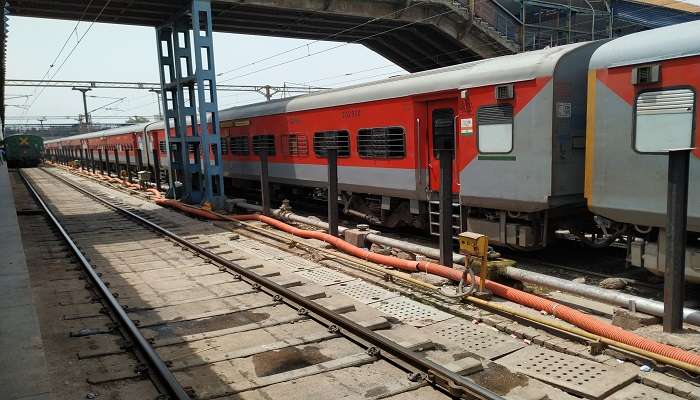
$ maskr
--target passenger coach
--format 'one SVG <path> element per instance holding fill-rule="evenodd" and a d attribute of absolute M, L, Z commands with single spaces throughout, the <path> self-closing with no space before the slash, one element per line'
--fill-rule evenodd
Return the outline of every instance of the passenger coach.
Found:
<path fill-rule="evenodd" d="M 257 188 L 260 170 L 259 152 L 264 149 L 270 154 L 270 177 L 280 198 L 322 198 L 326 177 L 325 143 L 329 140 L 339 143 L 339 178 L 344 213 L 390 227 L 408 225 L 438 233 L 439 162 L 436 152 L 436 142 L 454 148 L 453 217 L 455 232 L 468 230 L 486 233 L 494 243 L 521 249 L 544 248 L 555 229 L 567 229 L 589 244 L 605 245 L 624 234 L 645 238 L 632 244 L 632 263 L 659 271 L 664 261 L 657 256 L 665 210 L 666 157 L 662 154 L 644 154 L 644 148 L 659 139 L 690 131 L 691 145 L 697 142 L 696 92 L 700 83 L 700 21 L 635 34 L 604 42 L 580 43 L 468 63 L 294 98 L 232 108 L 221 112 L 221 149 L 227 188 Z M 163 124 L 157 123 L 104 131 L 46 142 L 50 152 L 115 164 L 138 163 L 143 167 L 168 166 Z M 700 224 L 699 150 L 694 151 L 691 166 L 689 225 L 691 245 L 696 246 Z M 700 256 L 690 247 L 689 267 L 699 275 Z"/>
<path fill-rule="evenodd" d="M 591 211 L 602 217 L 611 230 L 619 230 L 622 223 L 630 226 L 633 234 L 644 239 L 632 243 L 630 258 L 633 265 L 645 267 L 659 274 L 664 272 L 665 230 L 668 159 L 659 149 L 696 147 L 700 141 L 700 114 L 697 109 L 697 95 L 700 88 L 700 22 L 692 22 L 639 33 L 610 41 L 596 50 L 591 59 L 589 75 L 589 120 L 587 138 L 586 195 Z M 690 157 L 690 180 L 688 206 L 689 247 L 686 259 L 688 280 L 700 282 L 700 175 L 700 150 L 697 146 Z"/>
<path fill-rule="evenodd" d="M 312 188 L 324 185 L 326 174 L 323 143 L 330 136 L 340 141 L 339 178 L 340 189 L 345 190 L 345 211 L 390 226 L 405 224 L 428 229 L 437 235 L 439 163 L 435 149 L 436 137 L 446 135 L 455 151 L 454 211 L 455 231 L 472 230 L 487 233 L 495 242 L 520 247 L 538 247 L 546 245 L 548 225 L 569 224 L 586 209 L 583 194 L 586 105 L 586 68 L 591 55 L 600 43 L 585 43 L 484 60 L 295 98 L 234 108 L 221 113 L 225 175 L 240 182 L 259 180 L 260 166 L 256 151 L 265 146 L 270 154 L 270 179 L 281 184 Z"/>

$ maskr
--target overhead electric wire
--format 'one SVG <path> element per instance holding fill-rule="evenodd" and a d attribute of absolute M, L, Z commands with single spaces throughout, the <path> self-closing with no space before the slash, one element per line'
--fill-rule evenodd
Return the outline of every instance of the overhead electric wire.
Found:
<path fill-rule="evenodd" d="M 388 33 L 410 26 L 427 21 L 428 20 L 442 16 L 454 12 L 451 10 L 418 20 L 411 22 L 391 29 L 373 34 L 362 38 L 340 44 L 332 47 L 289 60 L 269 66 L 250 72 L 220 81 L 221 83 L 226 82 L 254 74 L 271 69 L 320 54 L 352 44 L 356 44 L 362 41 Z"/>
<path fill-rule="evenodd" d="M 66 39 L 61 47 L 59 51 L 50 64 L 47 70 L 42 77 L 41 80 L 42 81 L 48 76 L 63 52 L 74 33 L 76 32 L 79 25 L 82 21 L 88 9 L 92 4 L 95 0 L 90 0 L 90 2 L 86 5 L 71 32 L 67 35 Z M 38 88 L 35 88 L 32 92 L 32 96 L 36 95 Z M 26 106 L 30 99 L 27 99 L 24 105 Z"/>
<path fill-rule="evenodd" d="M 102 15 L 106 8 L 108 7 L 112 0 L 107 0 L 96 17 L 92 21 L 84 33 L 80 37 L 76 43 L 72 48 L 66 57 L 65 57 L 60 65 L 48 81 L 53 80 L 62 69 L 66 63 L 71 57 L 74 53 L 77 48 L 90 31 L 96 22 Z M 34 98 L 27 111 L 29 111 L 40 97 L 46 89 L 46 85 L 41 88 L 41 90 Z"/>
<path fill-rule="evenodd" d="M 257 64 L 277 57 L 306 47 L 307 48 L 312 45 L 323 41 L 327 41 L 344 33 L 346 33 L 378 21 L 383 20 L 394 15 L 405 11 L 420 4 L 425 4 L 422 2 L 416 2 L 411 5 L 382 16 L 374 18 L 368 21 L 332 34 L 320 39 L 316 39 L 308 43 L 265 57 L 235 68 L 217 74 L 217 76 L 222 76 Z"/>
<path fill-rule="evenodd" d="M 120 102 L 126 99 L 126 97 L 121 97 L 123 98 L 118 98 L 115 100 L 102 106 L 96 108 L 87 112 L 90 114 L 101 109 L 105 108 L 109 106 Z"/>
<path fill-rule="evenodd" d="M 395 64 L 387 64 L 387 65 L 376 67 L 364 69 L 347 73 L 334 75 L 332 76 L 321 78 L 316 79 L 305 82 L 302 84 L 307 85 L 311 83 L 324 81 L 336 78 L 349 76 L 358 74 L 359 73 L 366 72 L 383 69 L 394 67 L 398 66 Z"/>

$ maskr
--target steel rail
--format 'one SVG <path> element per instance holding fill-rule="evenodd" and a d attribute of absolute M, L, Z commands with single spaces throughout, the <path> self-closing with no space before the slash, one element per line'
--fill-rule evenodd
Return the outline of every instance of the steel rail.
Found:
<path fill-rule="evenodd" d="M 157 353 L 146 338 L 141 334 L 136 325 L 130 318 L 93 267 L 60 223 L 36 189 L 20 169 L 19 174 L 29 191 L 36 200 L 79 260 L 88 276 L 101 296 L 106 300 L 108 306 L 117 320 L 151 368 L 159 382 L 167 392 L 172 399 L 183 400 L 192 400 Z"/>
<path fill-rule="evenodd" d="M 410 379 L 416 382 L 422 381 L 435 386 L 454 397 L 468 399 L 491 400 L 505 400 L 501 396 L 480 385 L 475 382 L 421 356 L 412 350 L 398 344 L 369 329 L 310 300 L 299 294 L 222 257 L 207 250 L 134 213 L 107 201 L 68 180 L 42 168 L 48 174 L 76 190 L 138 222 L 181 245 L 209 259 L 233 272 L 235 277 L 244 281 L 261 291 L 271 296 L 280 303 L 288 305 L 299 313 L 324 325 L 331 331 L 345 337 L 366 349 L 368 354 L 378 357 L 409 372 Z"/>

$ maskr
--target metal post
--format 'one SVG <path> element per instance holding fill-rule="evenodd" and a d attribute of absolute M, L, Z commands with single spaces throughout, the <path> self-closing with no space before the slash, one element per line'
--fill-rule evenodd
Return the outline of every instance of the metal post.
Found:
<path fill-rule="evenodd" d="M 91 149 L 90 151 L 91 165 L 92 173 L 95 174 L 96 170 L 96 165 L 95 158 L 94 149 Z"/>
<path fill-rule="evenodd" d="M 161 179 L 160 172 L 161 174 L 160 163 L 160 159 L 159 152 L 158 148 L 153 150 L 154 168 L 154 177 L 157 190 L 161 191 Z"/>
<path fill-rule="evenodd" d="M 687 235 L 687 214 L 690 149 L 670 150 L 668 154 L 669 160 L 667 206 L 666 243 L 666 251 L 664 285 L 664 307 L 663 330 L 669 333 L 682 330 L 683 320 L 683 307 L 685 284 L 685 259 Z"/>
<path fill-rule="evenodd" d="M 72 90 L 80 91 L 82 93 L 83 103 L 84 109 L 85 123 L 86 128 L 88 128 L 90 124 L 90 119 L 89 117 L 87 104 L 86 95 L 87 92 L 92 90 L 91 88 L 77 87 L 73 87 Z"/>
<path fill-rule="evenodd" d="M 136 160 L 137 164 L 137 172 L 142 171 L 143 171 L 143 161 L 142 150 L 137 148 L 135 151 Z"/>
<path fill-rule="evenodd" d="M 111 173 L 112 167 L 109 159 L 110 151 L 108 148 L 105 148 L 105 172 L 107 176 L 111 176 Z"/>
<path fill-rule="evenodd" d="M 107 176 L 111 176 L 112 174 L 112 168 L 113 170 L 112 164 L 109 159 L 110 152 L 109 149 L 105 149 L 105 153 L 106 169 L 106 174 Z"/>
<path fill-rule="evenodd" d="M 161 91 L 158 89 L 150 89 L 149 92 L 152 92 L 156 94 L 157 95 L 158 109 L 159 115 L 158 113 L 159 119 L 159 120 L 163 120 L 163 113 L 161 97 Z"/>
<path fill-rule="evenodd" d="M 127 181 L 130 183 L 132 183 L 131 171 L 131 166 L 130 153 L 129 149 L 125 149 L 126 167 L 127 177 Z"/>
<path fill-rule="evenodd" d="M 114 150 L 115 166 L 115 172 L 117 177 L 121 176 L 120 175 L 120 162 L 118 152 L 118 146 L 115 146 Z"/>
<path fill-rule="evenodd" d="M 80 162 L 80 170 L 84 170 L 86 169 L 84 165 L 85 163 L 84 152 L 82 146 L 79 150 Z"/>
<path fill-rule="evenodd" d="M 453 156 L 453 151 L 448 149 L 439 149 L 440 169 L 440 190 L 439 194 L 440 208 L 440 214 L 439 218 L 440 228 L 440 263 L 443 265 L 453 267 L 453 249 L 452 206 Z"/>
<path fill-rule="evenodd" d="M 98 150 L 99 165 L 100 167 L 100 173 L 103 174 L 104 174 L 104 164 L 102 154 L 102 150 L 100 147 Z"/>
<path fill-rule="evenodd" d="M 263 215 L 270 215 L 270 194 L 269 177 L 268 158 L 268 154 L 267 150 L 261 150 L 259 154 L 261 165 L 261 172 L 260 176 L 261 182 L 261 193 L 262 209 Z"/>
<path fill-rule="evenodd" d="M 338 236 L 338 179 L 337 156 L 337 148 L 326 149 L 328 164 L 328 214 L 329 234 L 333 236 Z"/>

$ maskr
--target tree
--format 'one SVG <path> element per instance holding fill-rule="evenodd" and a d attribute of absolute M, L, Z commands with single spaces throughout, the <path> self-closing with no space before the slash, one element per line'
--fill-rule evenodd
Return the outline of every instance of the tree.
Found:
<path fill-rule="evenodd" d="M 127 119 L 126 123 L 129 124 L 137 124 L 149 122 L 150 121 L 146 118 L 141 116 L 134 116 Z"/>

